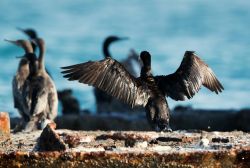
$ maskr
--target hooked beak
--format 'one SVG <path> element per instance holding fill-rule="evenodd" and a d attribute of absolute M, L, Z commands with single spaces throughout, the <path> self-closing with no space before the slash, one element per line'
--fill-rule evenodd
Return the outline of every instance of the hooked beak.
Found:
<path fill-rule="evenodd" d="M 28 35 L 28 34 L 26 30 L 19 27 L 16 27 L 16 29 L 22 32 L 27 35 Z"/>
<path fill-rule="evenodd" d="M 18 43 L 14 40 L 3 39 L 5 40 L 3 41 L 9 42 L 13 44 L 18 45 Z"/>
<path fill-rule="evenodd" d="M 120 37 L 119 40 L 129 40 L 129 37 Z"/>

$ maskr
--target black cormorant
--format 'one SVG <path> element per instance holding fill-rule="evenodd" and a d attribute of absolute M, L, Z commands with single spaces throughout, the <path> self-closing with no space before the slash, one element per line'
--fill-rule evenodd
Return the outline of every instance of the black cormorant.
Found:
<path fill-rule="evenodd" d="M 65 78 L 69 80 L 77 80 L 82 83 L 88 84 L 98 88 L 133 107 L 137 105 L 141 105 L 145 107 L 148 120 L 156 131 L 170 131 L 169 122 L 169 108 L 165 96 L 168 96 L 175 100 L 185 100 L 186 98 L 190 99 L 198 92 L 202 85 L 206 87 L 210 90 L 218 94 L 220 92 L 224 89 L 221 83 L 219 82 L 214 73 L 193 51 L 186 51 L 180 66 L 175 73 L 164 76 L 153 76 L 151 69 L 151 56 L 148 51 L 143 51 L 140 55 L 143 65 L 142 65 L 140 77 L 136 78 L 129 73 L 118 61 L 109 57 L 100 61 L 91 61 L 61 68 L 65 70 L 63 72 Z"/>

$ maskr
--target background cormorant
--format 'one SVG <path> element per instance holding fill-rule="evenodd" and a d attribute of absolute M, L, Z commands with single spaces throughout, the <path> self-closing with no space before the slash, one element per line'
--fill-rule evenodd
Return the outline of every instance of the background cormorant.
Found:
<path fill-rule="evenodd" d="M 20 47 L 24 49 L 25 53 L 23 57 L 21 57 L 21 59 L 19 63 L 17 71 L 12 81 L 12 90 L 13 96 L 14 106 L 18 111 L 25 123 L 29 121 L 29 117 L 25 111 L 22 93 L 24 83 L 29 74 L 29 62 L 27 58 L 27 54 L 32 53 L 33 53 L 33 49 L 30 42 L 25 40 L 18 40 L 14 41 L 10 40 L 5 40 Z"/>
<path fill-rule="evenodd" d="M 24 131 L 32 131 L 38 129 L 42 129 L 49 123 L 53 121 L 57 114 L 58 102 L 56 89 L 54 83 L 49 76 L 45 70 L 44 61 L 45 45 L 43 40 L 38 38 L 34 42 L 38 45 L 40 52 L 38 59 L 35 54 L 31 53 L 26 54 L 25 56 L 28 60 L 29 64 L 29 74 L 24 84 L 22 92 L 23 99 L 25 108 L 25 112 L 29 119 L 28 123 L 24 127 Z"/>

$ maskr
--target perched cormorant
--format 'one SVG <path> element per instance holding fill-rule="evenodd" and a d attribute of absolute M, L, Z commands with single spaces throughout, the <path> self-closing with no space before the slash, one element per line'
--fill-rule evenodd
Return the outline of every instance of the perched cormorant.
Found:
<path fill-rule="evenodd" d="M 57 115 L 58 103 L 58 99 L 56 87 L 53 81 L 47 71 L 45 71 L 45 43 L 43 39 L 41 38 L 39 38 L 35 40 L 35 42 L 37 45 L 39 49 L 39 56 L 38 58 L 39 62 L 38 66 L 39 64 L 40 75 L 44 77 L 46 81 L 46 83 L 45 87 L 47 88 L 48 94 L 48 105 L 49 111 L 48 118 L 53 120 L 56 116 Z"/>
<path fill-rule="evenodd" d="M 153 76 L 151 69 L 151 56 L 148 51 L 144 51 L 139 55 L 142 61 L 142 65 L 140 77 L 136 78 L 129 73 L 118 61 L 109 57 L 100 61 L 90 61 L 65 67 L 62 66 L 64 77 L 71 81 L 72 80 L 78 80 L 78 81 L 98 88 L 124 102 L 128 104 L 132 107 L 139 105 L 141 105 L 145 107 L 148 120 L 156 131 L 170 131 L 169 122 L 169 108 L 165 96 L 168 96 L 175 100 L 185 100 L 186 98 L 190 99 L 198 92 L 202 85 L 206 87 L 217 94 L 224 89 L 221 83 L 219 82 L 214 73 L 193 51 L 186 51 L 180 66 L 175 73 L 164 76 Z"/>
<path fill-rule="evenodd" d="M 104 112 L 121 111 L 134 111 L 131 107 L 127 105 L 112 98 L 112 96 L 108 95 L 104 92 L 103 91 L 96 88 L 95 87 L 94 91 L 97 107 L 97 112 L 100 113 Z M 126 37 L 120 37 L 111 35 L 106 38 L 105 39 L 103 43 L 103 52 L 104 58 L 107 58 L 112 57 L 109 49 L 110 45 L 116 42 L 129 39 Z M 121 61 L 121 64 L 127 69 L 129 73 L 135 76 L 136 76 L 136 73 L 133 66 L 133 63 L 132 63 L 134 60 L 138 62 L 138 57 L 134 56 L 137 54 L 135 52 L 131 51 L 130 55 L 125 59 Z M 135 109 L 138 110 L 140 109 Z"/>
<path fill-rule="evenodd" d="M 29 54 L 28 56 L 30 72 L 24 85 L 23 92 L 23 96 L 25 100 L 25 105 L 29 112 L 30 118 L 30 122 L 26 125 L 25 131 L 31 131 L 35 129 L 43 129 L 46 125 L 48 123 L 53 121 L 57 114 L 58 102 L 57 93 L 56 88 L 54 83 L 50 77 L 45 70 L 44 60 L 45 54 L 45 45 L 44 41 L 40 38 L 39 38 L 34 41 L 38 46 L 40 52 L 38 58 L 33 54 Z"/>
<path fill-rule="evenodd" d="M 30 42 L 25 40 L 15 40 L 17 41 L 5 40 L 23 48 L 25 52 L 25 54 L 21 59 L 19 63 L 17 71 L 12 81 L 12 89 L 14 104 L 14 106 L 18 111 L 21 116 L 24 120 L 26 122 L 30 121 L 29 120 L 29 117 L 25 111 L 22 93 L 24 83 L 29 74 L 29 62 L 26 56 L 30 53 L 33 53 L 33 50 Z"/>

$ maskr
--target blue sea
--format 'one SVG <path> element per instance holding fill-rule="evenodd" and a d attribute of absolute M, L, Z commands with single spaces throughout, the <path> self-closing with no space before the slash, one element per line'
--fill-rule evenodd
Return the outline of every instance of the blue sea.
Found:
<path fill-rule="evenodd" d="M 74 94 L 79 100 L 81 104 L 81 108 L 95 111 L 95 100 L 92 91 L 92 87 L 74 82 L 70 82 L 62 77 L 60 67 L 87 61 L 102 59 L 102 43 L 105 37 L 109 35 L 129 36 L 130 40 L 117 43 L 111 46 L 112 55 L 118 60 L 125 59 L 132 48 L 139 52 L 147 49 L 152 55 L 153 74 L 158 75 L 168 74 L 175 71 L 178 67 L 186 50 L 194 50 L 213 70 L 225 88 L 224 92 L 219 95 L 212 93 L 203 87 L 193 99 L 183 102 L 177 102 L 167 98 L 170 108 L 179 105 L 189 105 L 195 108 L 212 109 L 237 109 L 250 107 L 250 5 L 250 1 L 242 0 L 212 0 L 208 1 L 192 0 L 177 0 L 173 1 L 161 0 L 154 1 L 136 0 L 131 1 L 105 0 L 76 0 L 72 1 L 66 0 L 55 1 L 47 0 L 27 0 L 23 1 L 13 0 L 0 0 L 0 6 L 0 111 L 7 111 L 14 115 L 18 115 L 13 106 L 11 87 L 11 82 L 19 61 L 14 57 L 23 55 L 23 51 L 19 48 L 7 43 L 3 39 L 14 39 L 27 38 L 15 27 L 36 29 L 40 37 L 44 38 L 47 44 L 46 65 L 52 75 L 58 89 L 73 88 Z"/>

